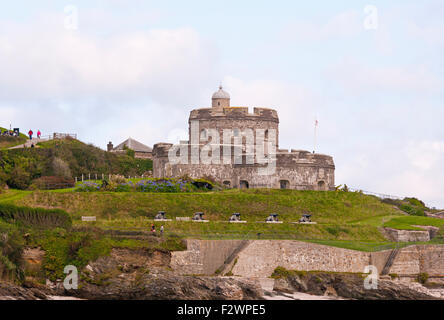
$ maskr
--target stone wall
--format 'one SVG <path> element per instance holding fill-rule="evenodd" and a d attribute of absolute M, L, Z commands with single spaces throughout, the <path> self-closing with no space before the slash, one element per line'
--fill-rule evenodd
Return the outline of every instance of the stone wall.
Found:
<path fill-rule="evenodd" d="M 248 277 L 268 277 L 272 274 L 276 267 L 280 266 L 290 270 L 340 272 L 363 272 L 366 265 L 373 265 L 377 267 L 378 271 L 382 271 L 392 250 L 388 250 L 377 252 L 364 252 L 290 240 L 251 240 L 248 245 L 237 254 L 237 261 L 232 269 L 233 275 Z M 188 251 L 178 252 L 173 252 L 171 263 L 173 269 L 184 274 L 213 274 L 237 248 L 241 245 L 242 241 L 238 240 L 188 240 Z M 444 276 L 444 245 L 414 245 L 400 249 L 389 272 L 403 276 L 414 276 L 420 273 L 426 273 L 433 278 L 439 278 Z"/>
<path fill-rule="evenodd" d="M 191 150 L 188 146 L 188 164 L 171 164 L 168 158 L 168 151 L 172 146 L 171 144 L 161 143 L 154 146 L 153 174 L 155 178 L 168 177 L 178 177 L 187 175 L 193 178 L 201 178 L 205 176 L 209 176 L 221 183 L 234 188 L 240 187 L 240 181 L 247 181 L 250 188 L 281 188 L 281 181 L 287 181 L 287 189 L 306 190 L 334 190 L 335 182 L 334 172 L 335 168 L 332 157 L 320 154 L 313 154 L 306 151 L 292 150 L 291 152 L 287 151 L 280 151 L 276 156 L 277 160 L 274 174 L 260 175 L 259 170 L 263 169 L 265 165 L 255 164 L 246 164 L 245 158 L 242 164 L 229 164 L 212 164 L 208 165 L 204 164 L 191 164 Z"/>
<path fill-rule="evenodd" d="M 233 188 L 243 187 L 256 188 L 281 188 L 301 190 L 334 190 L 335 186 L 334 174 L 335 170 L 334 160 L 331 156 L 313 153 L 301 150 L 285 150 L 279 149 L 279 120 L 276 110 L 264 108 L 254 108 L 253 113 L 250 113 L 248 107 L 227 107 L 223 108 L 207 108 L 191 110 L 189 121 L 189 140 L 181 142 L 181 151 L 176 153 L 177 157 L 181 154 L 185 155 L 180 164 L 172 163 L 167 156 L 173 144 L 161 143 L 155 145 L 153 151 L 153 176 L 157 178 L 168 177 L 178 177 L 187 175 L 193 178 L 211 177 L 220 183 Z M 235 150 L 234 143 L 238 140 L 231 136 L 231 141 L 224 141 L 223 133 L 226 129 L 230 130 L 239 137 L 243 137 L 243 141 L 239 139 L 237 148 L 242 155 L 242 163 L 235 163 Z M 216 155 L 211 164 L 203 164 L 199 157 L 203 148 L 209 148 L 208 141 L 215 143 L 207 153 Z M 255 149 L 261 150 L 260 154 L 274 155 L 268 159 L 276 158 L 273 164 L 260 164 Z M 224 148 L 231 144 L 231 164 L 223 164 Z M 248 130 L 253 130 L 253 135 L 248 148 L 245 136 Z M 274 171 L 263 173 L 265 167 L 276 167 Z M 192 160 L 193 151 L 198 151 L 197 162 Z M 215 142 L 213 135 L 219 135 L 219 142 Z M 274 131 L 276 135 L 276 141 L 273 136 Z M 262 135 L 258 143 L 258 135 Z M 266 141 L 272 142 L 271 147 Z M 258 129 L 263 130 L 259 134 Z"/>
<path fill-rule="evenodd" d="M 405 275 L 422 273 L 426 273 L 430 276 L 444 276 L 444 245 L 414 245 L 402 249 L 396 258 L 390 270 L 390 273 L 395 273 L 399 275 Z"/>
<path fill-rule="evenodd" d="M 401 230 L 389 228 L 385 228 L 385 235 L 386 233 L 388 239 L 395 242 L 413 242 L 417 241 L 424 242 L 430 241 L 430 233 L 429 231 L 409 230 Z"/>
<path fill-rule="evenodd" d="M 339 248 L 288 240 L 258 240 L 253 242 L 239 254 L 237 263 L 234 267 L 232 271 L 234 275 L 250 277 L 267 277 L 271 275 L 276 267 L 280 266 L 290 270 L 321 271 L 344 272 L 363 272 L 365 267 L 370 264 L 370 257 L 369 253 Z"/>
<path fill-rule="evenodd" d="M 171 261 L 171 267 L 177 272 L 181 274 L 198 274 L 211 275 L 215 273 L 217 269 L 221 267 L 229 256 L 242 244 L 242 240 L 187 240 L 187 251 L 182 251 L 172 252 Z"/>

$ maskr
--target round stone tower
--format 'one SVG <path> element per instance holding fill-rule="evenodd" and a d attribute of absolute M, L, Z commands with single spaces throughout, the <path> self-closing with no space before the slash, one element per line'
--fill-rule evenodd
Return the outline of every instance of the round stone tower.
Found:
<path fill-rule="evenodd" d="M 212 99 L 212 107 L 215 108 L 222 109 L 226 107 L 230 107 L 230 95 L 225 91 L 224 91 L 222 86 L 219 86 L 219 90 L 213 94 Z"/>

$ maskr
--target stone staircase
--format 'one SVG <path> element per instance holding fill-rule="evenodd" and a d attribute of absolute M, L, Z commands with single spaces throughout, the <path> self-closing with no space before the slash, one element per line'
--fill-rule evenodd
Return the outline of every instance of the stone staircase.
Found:
<path fill-rule="evenodd" d="M 388 275 L 391 267 L 392 267 L 393 263 L 395 260 L 400 250 L 399 248 L 396 248 L 391 251 L 389 256 L 383 269 L 381 273 L 381 275 Z"/>
<path fill-rule="evenodd" d="M 217 269 L 221 272 L 219 272 L 220 275 L 224 275 L 228 272 L 233 268 L 235 259 L 238 257 L 239 253 L 249 245 L 250 241 L 248 240 L 243 240 L 239 245 L 227 258 L 222 266 Z"/>

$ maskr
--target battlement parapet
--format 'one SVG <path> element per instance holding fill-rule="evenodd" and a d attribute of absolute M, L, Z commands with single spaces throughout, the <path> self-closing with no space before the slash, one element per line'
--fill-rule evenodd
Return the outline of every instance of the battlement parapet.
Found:
<path fill-rule="evenodd" d="M 255 107 L 253 110 L 253 113 L 249 113 L 249 107 L 226 107 L 221 109 L 215 108 L 211 108 L 195 109 L 190 112 L 190 120 L 200 120 L 221 119 L 225 118 L 230 119 L 260 120 L 264 121 L 268 121 L 279 122 L 277 111 L 272 109 L 264 108 L 259 108 Z"/>
<path fill-rule="evenodd" d="M 287 165 L 291 166 L 297 164 L 304 165 L 302 164 L 309 165 L 320 166 L 325 167 L 334 168 L 334 164 L 333 157 L 327 155 L 308 152 L 309 151 L 297 150 L 292 150 L 292 152 L 288 152 L 287 150 L 279 149 L 276 155 L 277 159 L 278 165 Z"/>
<path fill-rule="evenodd" d="M 169 149 L 174 145 L 170 143 L 156 143 L 153 148 L 153 152 L 152 152 L 154 157 L 168 157 L 168 153 Z"/>

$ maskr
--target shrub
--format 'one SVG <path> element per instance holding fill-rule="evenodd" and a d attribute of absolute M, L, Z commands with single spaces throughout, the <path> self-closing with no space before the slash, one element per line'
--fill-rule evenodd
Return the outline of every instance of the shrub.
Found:
<path fill-rule="evenodd" d="M 426 283 L 429 277 L 428 273 L 419 273 L 417 279 L 419 283 L 424 284 Z"/>
<path fill-rule="evenodd" d="M 417 207 L 426 208 L 426 207 L 423 201 L 422 201 L 418 199 L 413 197 L 411 198 L 406 197 L 405 199 L 404 197 L 404 201 L 406 201 L 410 203 L 412 205 Z"/>
<path fill-rule="evenodd" d="M 10 204 L 0 204 L 0 218 L 1 218 L 7 221 L 19 222 L 27 225 L 52 228 L 55 227 L 60 227 L 67 228 L 71 227 L 72 223 L 70 216 L 65 211 L 58 209 L 54 209 L 50 210 L 39 208 L 20 207 Z"/>
<path fill-rule="evenodd" d="M 12 171 L 7 181 L 8 186 L 12 188 L 18 189 L 22 189 L 23 190 L 28 188 L 31 183 L 31 176 L 29 172 L 24 169 L 20 167 L 15 167 Z"/>
<path fill-rule="evenodd" d="M 71 178 L 72 176 L 71 171 L 69 167 L 68 163 L 61 159 L 62 158 L 55 157 L 52 162 L 52 166 L 54 173 L 54 175 L 59 176 L 66 178 Z"/>

